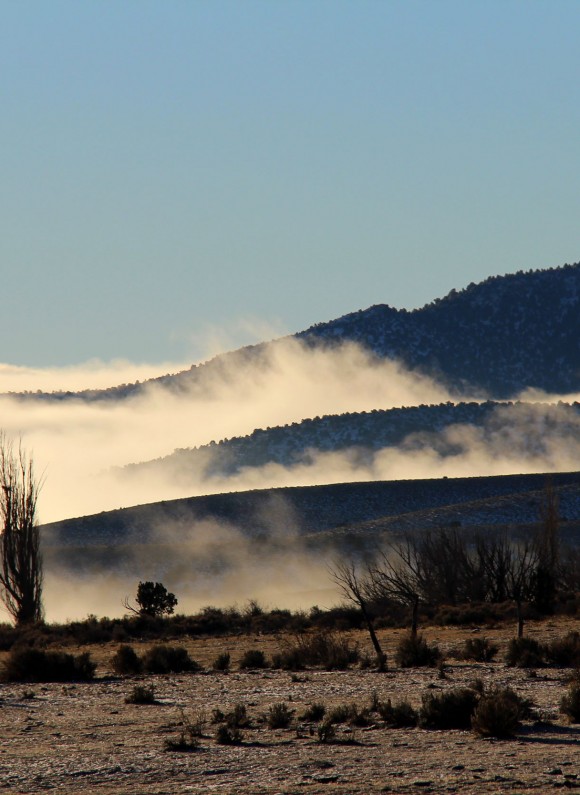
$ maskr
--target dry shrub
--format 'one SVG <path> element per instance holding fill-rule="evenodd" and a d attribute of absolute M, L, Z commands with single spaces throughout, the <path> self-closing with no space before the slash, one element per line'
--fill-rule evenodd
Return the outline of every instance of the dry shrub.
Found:
<path fill-rule="evenodd" d="M 239 728 L 229 726 L 226 724 L 221 724 L 216 728 L 215 739 L 217 744 L 222 745 L 237 745 L 243 743 L 243 734 Z"/>
<path fill-rule="evenodd" d="M 350 644 L 348 638 L 338 633 L 326 632 L 318 632 L 316 633 L 297 636 L 293 644 L 289 644 L 283 652 L 275 657 L 279 667 L 289 670 L 302 670 L 308 666 L 317 666 L 329 670 L 344 670 L 360 660 L 359 646 Z"/>
<path fill-rule="evenodd" d="M 478 662 L 489 662 L 493 660 L 497 654 L 499 649 L 498 646 L 485 637 L 475 637 L 466 639 L 461 654 L 461 658 L 467 660 L 472 660 Z"/>
<path fill-rule="evenodd" d="M 184 647 L 176 646 L 176 647 L 160 644 L 151 647 L 143 656 L 142 661 L 143 669 L 146 673 L 157 674 L 163 674 L 189 672 L 194 672 L 200 669 L 198 663 L 191 659 L 187 651 Z"/>
<path fill-rule="evenodd" d="M 12 651 L 6 660 L 2 678 L 8 682 L 51 682 L 74 681 L 87 681 L 93 679 L 96 668 L 96 664 L 90 659 L 90 654 L 86 652 L 76 656 L 62 652 L 48 651 L 32 648 L 19 648 Z"/>
<path fill-rule="evenodd" d="M 225 652 L 218 655 L 212 663 L 212 667 L 214 671 L 220 671 L 224 672 L 229 671 L 231 660 L 229 652 Z"/>
<path fill-rule="evenodd" d="M 268 665 L 264 652 L 261 650 L 253 649 L 245 651 L 240 660 L 239 665 L 239 669 L 265 669 Z"/>
<path fill-rule="evenodd" d="M 560 706 L 562 712 L 574 723 L 580 723 L 580 683 L 573 682 L 568 689 L 567 693 L 562 698 Z"/>
<path fill-rule="evenodd" d="M 125 698 L 125 703 L 130 704 L 141 705 L 154 704 L 158 703 L 155 698 L 155 690 L 154 686 L 136 685 L 133 689 L 130 695 Z"/>
<path fill-rule="evenodd" d="M 417 712 L 408 701 L 401 701 L 393 705 L 390 698 L 386 702 L 378 704 L 378 711 L 382 719 L 389 728 L 398 728 L 413 727 L 417 725 L 418 717 Z"/>
<path fill-rule="evenodd" d="M 318 725 L 317 730 L 317 738 L 318 742 L 322 744 L 331 743 L 335 740 L 336 736 L 336 730 L 334 724 L 327 719 L 323 722 Z"/>
<path fill-rule="evenodd" d="M 440 661 L 442 656 L 437 646 L 430 646 L 426 641 L 421 634 L 416 634 L 410 633 L 402 637 L 397 647 L 395 655 L 396 664 L 401 668 L 424 667 L 435 667 Z"/>
<path fill-rule="evenodd" d="M 131 646 L 127 645 L 121 645 L 111 659 L 111 665 L 114 671 L 120 675 L 135 675 L 141 673 L 142 667 L 142 661 Z"/>
<path fill-rule="evenodd" d="M 560 666 L 567 666 L 576 667 L 580 666 L 580 633 L 577 631 L 571 631 L 562 638 L 559 638 L 551 642 L 546 649 L 546 656 L 550 662 Z"/>
<path fill-rule="evenodd" d="M 246 706 L 242 703 L 237 703 L 230 712 L 225 713 L 219 709 L 214 709 L 212 715 L 212 723 L 224 723 L 231 728 L 247 728 L 252 724 L 247 712 Z"/>
<path fill-rule="evenodd" d="M 493 737 L 503 739 L 513 737 L 527 708 L 527 704 L 510 688 L 504 688 L 491 691 L 480 699 L 475 709 L 472 720 L 472 728 L 479 735 L 485 737 Z"/>
<path fill-rule="evenodd" d="M 301 720 L 308 721 L 316 722 L 320 721 L 324 718 L 326 711 L 326 707 L 323 703 L 319 702 L 314 702 L 308 707 L 300 717 Z"/>
<path fill-rule="evenodd" d="M 192 752 L 199 749 L 200 743 L 198 738 L 202 736 L 205 719 L 201 712 L 193 721 L 188 717 L 182 709 L 180 711 L 180 731 L 177 739 L 166 739 L 164 746 L 166 751 L 185 752 Z"/>
<path fill-rule="evenodd" d="M 539 642 L 532 638 L 521 637 L 523 638 L 512 638 L 509 643 L 507 648 L 505 661 L 508 666 L 523 668 L 536 668 L 545 665 L 545 649 Z"/>
<path fill-rule="evenodd" d="M 290 709 L 284 701 L 273 705 L 268 709 L 267 722 L 270 729 L 281 729 L 288 728 L 292 720 L 295 711 Z"/>
<path fill-rule="evenodd" d="M 332 724 L 347 723 L 353 726 L 365 727 L 372 723 L 372 719 L 369 707 L 360 707 L 355 703 L 349 703 L 336 706 L 327 713 L 326 721 Z"/>
<path fill-rule="evenodd" d="M 471 719 L 480 697 L 472 688 L 456 688 L 438 694 L 428 693 L 422 696 L 422 705 L 419 715 L 419 724 L 422 728 L 431 729 L 467 729 L 471 727 Z"/>

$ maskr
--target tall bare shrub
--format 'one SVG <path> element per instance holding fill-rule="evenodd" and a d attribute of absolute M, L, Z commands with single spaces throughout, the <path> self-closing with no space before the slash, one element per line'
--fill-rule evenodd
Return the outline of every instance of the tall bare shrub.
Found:
<path fill-rule="evenodd" d="M 0 432 L 0 522 L 2 526 L 2 535 L 0 539 L 0 596 L 10 614 L 18 626 L 42 620 L 42 559 L 40 549 L 40 538 L 37 517 L 37 503 L 40 485 L 35 476 L 32 458 L 23 450 L 21 443 L 16 450 L 11 440 L 4 434 Z"/>

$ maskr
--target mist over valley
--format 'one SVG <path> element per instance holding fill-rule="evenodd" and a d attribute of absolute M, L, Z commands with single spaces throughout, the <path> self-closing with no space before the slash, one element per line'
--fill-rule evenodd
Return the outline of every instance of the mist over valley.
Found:
<path fill-rule="evenodd" d="M 75 616 L 95 611 L 95 597 L 103 611 L 117 613 L 130 582 L 145 578 L 166 580 L 183 594 L 183 608 L 256 597 L 293 604 L 332 603 L 336 596 L 325 573 L 329 560 L 345 543 L 370 544 L 414 523 L 417 528 L 451 521 L 473 526 L 533 524 L 535 511 L 516 495 L 541 490 L 546 473 L 575 473 L 580 455 L 580 265 L 488 279 L 410 312 L 378 305 L 286 337 L 229 352 L 171 374 L 149 377 L 149 367 L 127 368 L 127 376 L 144 375 L 144 380 L 130 382 L 118 361 L 111 370 L 121 385 L 76 390 L 56 388 L 57 373 L 43 372 L 38 389 L 17 390 L 24 373 L 16 367 L 1 370 L 3 426 L 8 434 L 22 438 L 44 479 L 40 508 L 47 563 L 47 615 L 51 619 L 72 608 L 60 589 L 75 590 Z M 567 521 L 576 522 L 575 474 L 566 474 L 560 484 Z M 101 362 L 86 366 L 86 384 L 97 384 L 107 369 Z M 364 499 L 345 500 L 344 495 L 364 488 L 371 489 Z M 482 502 L 481 508 L 454 514 L 455 506 Z M 326 522 L 310 521 L 311 511 L 326 514 Z M 538 475 L 514 485 L 511 475 Z M 308 511 L 296 496 L 308 489 Z M 76 383 L 83 381 L 82 368 L 75 368 Z M 508 494 L 513 508 L 506 513 Z"/>

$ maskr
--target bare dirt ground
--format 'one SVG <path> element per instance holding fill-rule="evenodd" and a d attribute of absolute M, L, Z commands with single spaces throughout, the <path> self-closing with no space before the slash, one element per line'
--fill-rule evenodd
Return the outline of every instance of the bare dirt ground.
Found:
<path fill-rule="evenodd" d="M 274 636 L 176 640 L 175 645 L 184 645 L 205 670 L 195 674 L 133 678 L 114 677 L 109 661 L 117 645 L 88 648 L 98 664 L 96 681 L 84 684 L 2 685 L 0 692 L 0 791 L 12 793 L 64 792 L 139 795 L 176 795 L 180 793 L 261 793 L 355 795 L 366 793 L 540 793 L 580 787 L 580 726 L 569 724 L 559 712 L 558 706 L 571 675 L 570 669 L 539 669 L 535 677 L 523 670 L 507 668 L 503 662 L 470 665 L 452 658 L 450 652 L 472 634 L 470 629 L 427 628 L 424 634 L 447 654 L 446 678 L 441 679 L 436 669 L 329 672 L 314 670 L 294 674 L 271 670 L 244 672 L 237 670 L 237 661 L 246 649 L 260 648 L 270 657 L 284 639 Z M 520 695 L 533 700 L 541 720 L 524 724 L 514 740 L 484 740 L 467 731 L 428 731 L 421 729 L 389 729 L 379 720 L 366 728 L 337 727 L 336 743 L 319 743 L 315 724 L 297 718 L 312 702 L 323 702 L 329 707 L 346 703 L 368 704 L 374 692 L 381 700 L 406 698 L 418 707 L 423 693 L 470 683 L 476 677 L 498 685 L 511 685 Z M 240 746 L 217 745 L 211 718 L 212 709 L 227 710 L 243 702 L 252 720 Z M 165 739 L 177 739 L 182 712 L 191 719 L 206 715 L 207 723 L 198 750 L 187 753 L 165 751 Z M 291 729 L 270 730 L 262 718 L 272 704 L 284 701 L 297 712 Z M 545 641 L 578 627 L 578 622 L 560 619 L 526 627 L 528 634 Z M 124 703 L 136 684 L 154 684 L 158 704 L 138 706 Z M 499 661 L 514 628 L 507 626 L 481 633 L 500 645 Z M 210 663 L 225 650 L 232 654 L 231 673 L 212 672 Z M 387 630 L 380 633 L 390 658 L 402 631 Z M 352 633 L 365 649 L 369 648 L 366 634 Z"/>

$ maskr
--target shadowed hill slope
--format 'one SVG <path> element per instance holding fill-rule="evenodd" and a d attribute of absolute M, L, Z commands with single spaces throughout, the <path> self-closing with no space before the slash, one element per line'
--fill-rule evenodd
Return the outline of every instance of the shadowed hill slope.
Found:
<path fill-rule="evenodd" d="M 181 534 L 199 523 L 202 532 L 211 533 L 211 524 L 226 524 L 237 528 L 242 534 L 259 539 L 293 537 L 330 531 L 340 527 L 368 524 L 369 532 L 381 531 L 388 526 L 395 528 L 405 515 L 439 512 L 434 522 L 460 522 L 465 526 L 472 524 L 516 524 L 533 522 L 538 519 L 541 495 L 546 483 L 546 476 L 538 474 L 489 477 L 351 483 L 323 486 L 271 489 L 212 495 L 138 506 L 45 525 L 42 529 L 43 544 L 48 547 L 69 545 L 87 547 L 94 545 L 144 544 L 169 538 L 178 543 Z M 553 474 L 551 478 L 554 487 L 562 493 L 561 511 L 567 520 L 580 520 L 580 472 Z"/>

